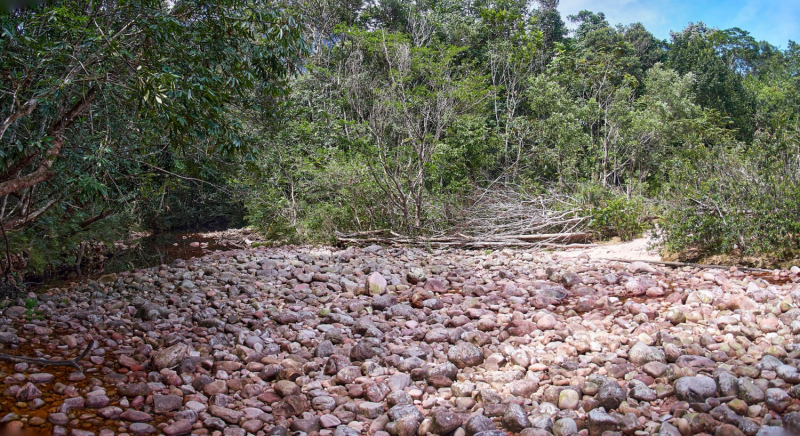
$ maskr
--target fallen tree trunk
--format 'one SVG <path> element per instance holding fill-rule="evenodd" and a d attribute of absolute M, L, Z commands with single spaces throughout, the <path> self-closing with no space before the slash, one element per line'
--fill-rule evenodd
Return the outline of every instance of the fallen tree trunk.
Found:
<path fill-rule="evenodd" d="M 729 269 L 734 267 L 743 271 L 758 272 L 771 273 L 776 270 L 768 269 L 748 267 L 738 266 L 691 263 L 670 261 L 659 261 L 649 260 L 629 259 L 605 258 L 601 260 L 629 263 L 636 262 L 642 262 L 650 264 L 659 265 L 677 268 L 684 267 L 689 267 L 705 269 Z"/>
<path fill-rule="evenodd" d="M 498 239 L 515 239 L 525 241 L 543 241 L 547 240 L 572 241 L 586 241 L 592 239 L 592 234 L 584 232 L 578 232 L 574 233 L 564 233 L 542 234 L 534 234 L 512 235 L 499 236 Z"/>
<path fill-rule="evenodd" d="M 538 248 L 542 247 L 555 248 L 583 248 L 593 246 L 595 244 L 572 244 L 576 242 L 584 242 L 591 239 L 591 234 L 582 232 L 576 233 L 533 234 L 476 237 L 459 234 L 430 237 L 412 237 L 401 235 L 391 231 L 383 230 L 376 230 L 346 234 L 336 233 L 336 241 L 341 244 L 364 245 L 375 244 L 421 246 L 428 246 L 477 249 L 482 248 L 511 247 L 519 247 Z"/>

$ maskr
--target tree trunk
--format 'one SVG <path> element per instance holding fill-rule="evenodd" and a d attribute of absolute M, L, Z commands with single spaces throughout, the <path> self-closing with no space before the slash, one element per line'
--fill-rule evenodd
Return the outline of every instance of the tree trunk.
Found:
<path fill-rule="evenodd" d="M 0 197 L 37 185 L 50 179 L 54 175 L 50 170 L 64 143 L 64 132 L 71 126 L 75 119 L 88 109 L 96 94 L 97 88 L 93 87 L 65 113 L 53 123 L 47 132 L 47 136 L 53 137 L 52 146 L 47 152 L 35 170 L 23 176 L 14 176 L 0 184 Z M 18 165 L 11 165 L 6 169 L 18 174 L 23 169 Z M 26 165 L 34 159 L 38 152 L 21 159 Z"/>

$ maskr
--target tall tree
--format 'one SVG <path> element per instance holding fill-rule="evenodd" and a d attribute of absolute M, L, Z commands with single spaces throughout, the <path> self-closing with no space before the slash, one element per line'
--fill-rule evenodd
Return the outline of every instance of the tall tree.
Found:
<path fill-rule="evenodd" d="M 544 46 L 546 50 L 551 51 L 556 43 L 561 42 L 568 32 L 558 10 L 559 0 L 537 0 L 538 7 L 533 14 L 537 28 L 542 32 Z"/>
<path fill-rule="evenodd" d="M 693 73 L 696 78 L 695 92 L 698 103 L 704 107 L 716 110 L 731 120 L 730 125 L 738 130 L 740 139 L 746 140 L 752 137 L 754 130 L 753 116 L 755 111 L 754 99 L 750 92 L 745 88 L 742 76 L 734 69 L 736 65 L 730 65 L 722 55 L 721 51 L 714 41 L 717 31 L 708 27 L 702 23 L 688 25 L 683 31 L 673 33 L 667 64 L 682 74 Z"/>
<path fill-rule="evenodd" d="M 662 62 L 666 59 L 667 49 L 667 45 L 665 41 L 657 39 L 653 34 L 646 30 L 642 23 L 635 23 L 628 26 L 623 26 L 621 29 L 625 41 L 633 47 L 643 69 L 647 70 L 651 68 L 658 62 Z"/>
<path fill-rule="evenodd" d="M 302 37 L 302 22 L 288 8 L 266 0 L 179 0 L 78 0 L 54 2 L 0 14 L 0 106 L 4 112 L 0 120 L 0 219 L 6 229 L 21 227 L 39 217 L 52 207 L 67 202 L 82 211 L 88 192 L 101 201 L 111 196 L 134 198 L 141 185 L 135 181 L 136 176 L 153 172 L 173 173 L 162 165 L 183 157 L 224 155 L 245 147 L 238 124 L 231 111 L 251 93 L 275 95 L 286 94 L 286 79 L 297 67 L 308 47 Z"/>

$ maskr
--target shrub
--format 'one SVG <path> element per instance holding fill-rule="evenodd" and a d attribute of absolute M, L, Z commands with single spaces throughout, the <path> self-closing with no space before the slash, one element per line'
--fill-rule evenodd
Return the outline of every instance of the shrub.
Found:
<path fill-rule="evenodd" d="M 783 164 L 769 165 L 758 156 L 751 155 L 743 157 L 739 152 L 729 151 L 693 168 L 695 184 L 682 184 L 680 196 L 673 196 L 665 202 L 663 218 L 661 225 L 665 248 L 676 253 L 692 251 L 701 256 L 724 254 L 790 259 L 800 254 L 800 178 L 784 170 Z"/>
<path fill-rule="evenodd" d="M 585 185 L 578 188 L 577 195 L 585 210 L 585 214 L 591 216 L 587 229 L 601 239 L 609 239 L 613 237 L 618 237 L 624 241 L 628 241 L 641 236 L 651 226 L 647 220 L 648 205 L 643 198 L 636 195 L 628 196 L 608 188 L 597 185 Z"/>
<path fill-rule="evenodd" d="M 355 162 L 340 162 L 332 160 L 303 179 L 294 179 L 289 182 L 275 183 L 270 179 L 253 185 L 252 195 L 247 202 L 247 219 L 249 223 L 265 233 L 268 238 L 292 243 L 311 242 L 331 243 L 337 230 L 344 233 L 369 229 L 400 228 L 400 215 L 386 200 L 382 192 L 372 181 L 365 165 Z"/>
<path fill-rule="evenodd" d="M 647 223 L 643 219 L 645 215 L 645 210 L 644 203 L 637 199 L 629 199 L 625 197 L 616 197 L 606 202 L 603 206 L 593 208 L 590 212 L 592 217 L 590 223 L 590 229 L 601 237 L 606 239 L 617 236 L 624 241 L 631 240 L 641 236 L 648 227 Z"/>

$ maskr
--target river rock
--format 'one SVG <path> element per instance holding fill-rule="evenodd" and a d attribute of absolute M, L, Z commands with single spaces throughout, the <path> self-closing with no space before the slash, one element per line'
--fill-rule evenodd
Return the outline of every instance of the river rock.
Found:
<path fill-rule="evenodd" d="M 620 423 L 618 419 L 613 416 L 608 414 L 603 408 L 598 408 L 590 411 L 588 414 L 587 428 L 588 427 L 590 436 L 600 436 L 604 433 L 617 431 L 620 427 Z"/>
<path fill-rule="evenodd" d="M 449 360 L 459 368 L 464 368 L 479 365 L 483 362 L 484 356 L 480 349 L 479 349 L 474 345 L 468 342 L 460 342 L 452 347 L 451 346 L 447 354 Z"/>
<path fill-rule="evenodd" d="M 578 433 L 578 428 L 576 423 L 574 419 L 570 418 L 563 418 L 556 421 L 553 426 L 553 436 L 569 436 L 574 435 Z"/>
<path fill-rule="evenodd" d="M 627 397 L 627 392 L 615 382 L 612 381 L 608 381 L 601 386 L 596 396 L 599 406 L 604 408 L 607 410 L 612 410 L 617 408 Z"/>
<path fill-rule="evenodd" d="M 682 377 L 676 381 L 674 388 L 677 398 L 682 401 L 686 401 L 690 403 L 699 403 L 704 402 L 707 398 L 711 398 L 717 396 L 717 387 L 716 383 L 712 378 L 706 377 Z"/>
<path fill-rule="evenodd" d="M 3 392 L 11 401 L 2 420 L 41 429 L 52 425 L 54 435 L 64 436 L 74 432 L 185 435 L 194 432 L 211 436 L 303 436 L 415 436 L 430 434 L 499 436 L 512 431 L 524 436 L 581 434 L 748 435 L 775 433 L 796 427 L 800 387 L 799 354 L 793 341 L 800 331 L 800 271 L 758 274 L 732 269 L 675 269 L 626 271 L 626 264 L 583 256 L 580 251 L 542 252 L 517 248 L 485 251 L 407 247 L 269 247 L 214 252 L 200 257 L 118 274 L 113 281 L 73 283 L 34 295 L 41 318 L 7 309 L 0 318 L 0 339 L 8 353 L 58 359 L 77 356 L 90 338 L 97 342 L 80 364 L 85 372 L 43 371 L 37 364 L 7 364 Z"/>
<path fill-rule="evenodd" d="M 531 427 L 531 423 L 528 418 L 527 415 L 520 405 L 511 402 L 506 408 L 506 410 L 502 418 L 502 422 L 504 427 L 513 432 L 518 433 L 526 428 Z"/>
<path fill-rule="evenodd" d="M 152 363 L 155 369 L 158 370 L 175 367 L 184 359 L 188 357 L 190 350 L 190 346 L 180 343 L 158 351 L 155 353 L 152 359 Z"/>
<path fill-rule="evenodd" d="M 641 366 L 651 362 L 667 363 L 664 352 L 655 347 L 650 346 L 639 340 L 629 351 L 629 360 L 636 365 Z"/>
<path fill-rule="evenodd" d="M 473 436 L 478 433 L 496 430 L 496 426 L 490 418 L 488 418 L 482 414 L 473 414 L 468 420 L 464 426 L 466 436 Z"/>
<path fill-rule="evenodd" d="M 462 417 L 459 415 L 443 408 L 438 408 L 432 412 L 432 420 L 430 430 L 435 434 L 443 435 L 452 431 L 453 431 L 462 425 Z"/>
<path fill-rule="evenodd" d="M 369 277 L 367 281 L 367 288 L 368 292 L 372 295 L 377 295 L 382 294 L 386 291 L 387 283 L 383 275 L 377 272 L 373 272 Z"/>

